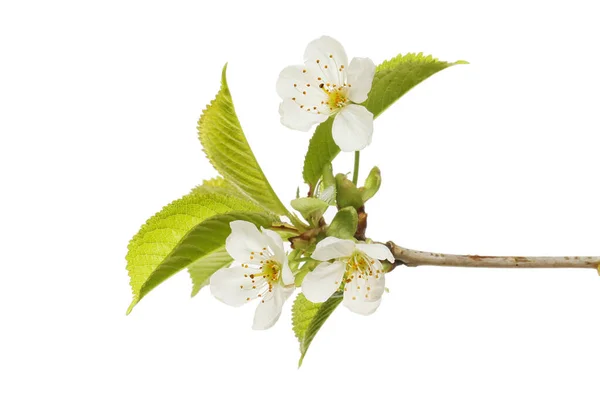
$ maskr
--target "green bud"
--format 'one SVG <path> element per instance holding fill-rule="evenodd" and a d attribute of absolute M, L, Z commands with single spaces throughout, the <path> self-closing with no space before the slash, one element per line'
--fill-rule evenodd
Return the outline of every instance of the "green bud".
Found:
<path fill-rule="evenodd" d="M 381 185 L 381 175 L 380 171 L 378 167 L 374 167 L 370 172 L 367 178 L 366 178 L 364 187 L 360 188 L 361 193 L 363 202 L 365 202 L 372 198 L 378 191 Z"/>
<path fill-rule="evenodd" d="M 357 210 L 363 206 L 364 204 L 360 190 L 343 174 L 337 174 L 335 178 L 336 180 L 337 195 L 336 196 L 338 210 L 349 206 L 353 207 Z"/>

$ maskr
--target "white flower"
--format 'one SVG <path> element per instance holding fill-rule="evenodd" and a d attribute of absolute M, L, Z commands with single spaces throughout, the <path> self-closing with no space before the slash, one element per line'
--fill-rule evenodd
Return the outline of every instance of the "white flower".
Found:
<path fill-rule="evenodd" d="M 351 240 L 344 240 L 333 237 L 328 237 L 318 243 L 311 258 L 322 261 L 314 270 L 306 275 L 302 284 L 302 291 L 307 299 L 316 303 L 324 302 L 334 293 L 338 290 L 342 282 L 344 282 L 343 302 L 351 311 L 365 315 L 373 313 L 379 306 L 385 287 L 385 276 L 382 265 L 379 260 L 385 259 L 393 263 L 394 258 L 389 248 L 382 244 L 376 244 L 356 243 Z"/>
<path fill-rule="evenodd" d="M 282 124 L 295 130 L 308 131 L 315 124 L 323 122 L 331 115 L 335 116 L 332 128 L 333 139 L 343 152 L 359 151 L 370 144 L 373 131 L 373 114 L 360 104 L 367 99 L 375 72 L 375 64 L 368 58 L 353 58 L 349 65 L 344 48 L 339 42 L 329 36 L 323 36 L 308 44 L 304 54 L 304 65 L 289 66 L 280 73 L 276 88 L 278 94 L 283 100 L 279 109 Z"/>
<path fill-rule="evenodd" d="M 230 223 L 231 233 L 226 241 L 226 249 L 229 255 L 242 266 L 221 269 L 212 275 L 210 281 L 211 293 L 218 299 L 226 304 L 236 307 L 258 298 L 260 302 L 255 313 L 253 329 L 262 330 L 272 327 L 280 316 L 283 304 L 294 290 L 294 277 L 288 265 L 288 259 L 285 253 L 282 238 L 275 232 L 263 229 L 261 233 L 253 223 L 238 220 Z"/>

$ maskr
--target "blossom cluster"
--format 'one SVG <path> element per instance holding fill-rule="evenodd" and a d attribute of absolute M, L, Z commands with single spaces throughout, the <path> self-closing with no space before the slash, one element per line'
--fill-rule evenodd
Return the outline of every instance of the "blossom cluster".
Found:
<path fill-rule="evenodd" d="M 386 245 L 354 238 L 343 239 L 333 236 L 322 237 L 308 250 L 310 255 L 300 260 L 295 259 L 293 268 L 281 235 L 269 229 L 259 228 L 249 221 L 236 220 L 230 223 L 231 233 L 226 241 L 226 250 L 235 262 L 234 266 L 221 269 L 213 274 L 210 280 L 211 293 L 218 299 L 231 306 L 239 306 L 254 300 L 259 301 L 253 323 L 253 329 L 268 329 L 279 319 L 283 304 L 299 286 L 306 298 L 313 303 L 323 303 L 336 294 L 343 295 L 343 304 L 353 312 L 365 315 L 371 314 L 379 307 L 385 288 L 385 272 L 381 261 L 394 262 L 394 257 Z M 361 150 L 371 143 L 373 131 L 373 114 L 362 103 L 367 101 L 375 72 L 375 64 L 368 58 L 353 58 L 350 62 L 342 45 L 331 37 L 324 36 L 309 43 L 304 54 L 304 64 L 286 67 L 280 74 L 275 88 L 282 101 L 279 108 L 282 124 L 294 130 L 306 131 L 332 117 L 332 138 L 342 151 L 352 152 Z M 307 266 L 308 272 L 300 271 Z"/>

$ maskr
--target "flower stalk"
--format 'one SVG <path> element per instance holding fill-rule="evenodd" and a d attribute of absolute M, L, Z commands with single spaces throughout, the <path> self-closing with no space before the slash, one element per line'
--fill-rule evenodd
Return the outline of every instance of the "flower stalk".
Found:
<path fill-rule="evenodd" d="M 353 178 L 352 181 L 355 186 L 358 184 L 359 167 L 360 163 L 360 151 L 355 151 L 354 162 Z"/>

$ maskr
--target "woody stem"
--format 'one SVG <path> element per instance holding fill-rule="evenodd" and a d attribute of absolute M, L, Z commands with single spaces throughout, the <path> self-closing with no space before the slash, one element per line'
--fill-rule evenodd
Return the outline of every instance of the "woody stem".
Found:
<path fill-rule="evenodd" d="M 427 265 L 432 266 L 467 267 L 480 268 L 582 268 L 597 269 L 600 264 L 600 256 L 570 256 L 548 257 L 501 256 L 456 255 L 418 251 L 401 247 L 389 241 L 387 244 L 396 260 L 396 264 L 403 264 L 410 267 Z"/>

